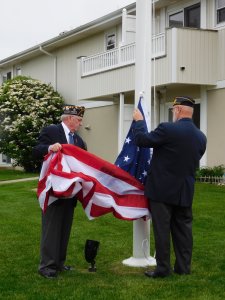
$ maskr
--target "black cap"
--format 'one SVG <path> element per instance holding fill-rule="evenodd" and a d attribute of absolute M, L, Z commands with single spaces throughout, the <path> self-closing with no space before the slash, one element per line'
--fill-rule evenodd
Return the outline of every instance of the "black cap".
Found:
<path fill-rule="evenodd" d="M 182 105 L 192 107 L 194 107 L 195 103 L 195 100 L 189 97 L 185 96 L 177 96 L 179 97 L 175 97 L 173 104 L 173 106 L 178 105 Z"/>
<path fill-rule="evenodd" d="M 66 104 L 63 108 L 63 114 L 69 115 L 73 115 L 81 117 L 83 117 L 85 111 L 85 107 L 83 106 L 67 105 Z"/>

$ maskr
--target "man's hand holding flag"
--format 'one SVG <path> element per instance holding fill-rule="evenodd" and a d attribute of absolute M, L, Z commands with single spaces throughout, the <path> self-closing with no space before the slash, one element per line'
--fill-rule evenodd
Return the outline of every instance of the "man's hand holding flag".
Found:
<path fill-rule="evenodd" d="M 116 166 L 94 155 L 75 146 L 71 145 L 65 144 L 59 152 L 47 155 L 44 160 L 39 180 L 37 193 L 41 208 L 45 211 L 50 204 L 60 198 L 70 198 L 76 196 L 82 204 L 86 214 L 90 219 L 112 212 L 115 217 L 125 220 L 134 220 L 149 217 L 148 202 L 144 195 L 143 185 L 132 176 Z"/>
<path fill-rule="evenodd" d="M 135 121 L 133 121 L 127 135 L 122 149 L 119 155 L 116 160 L 115 165 L 128 172 L 143 184 L 145 183 L 148 168 L 149 168 L 151 157 L 150 148 L 140 148 L 134 144 L 133 131 Z M 143 100 L 143 97 L 140 97 L 138 105 L 137 116 L 139 116 L 139 119 L 144 119 L 145 121 L 146 131 L 149 127 L 147 126 L 149 119 L 148 115 L 147 115 Z"/>

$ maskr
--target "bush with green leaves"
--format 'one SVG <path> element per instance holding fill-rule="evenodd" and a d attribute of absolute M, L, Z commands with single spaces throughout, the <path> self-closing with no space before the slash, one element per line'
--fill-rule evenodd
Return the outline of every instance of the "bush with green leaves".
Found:
<path fill-rule="evenodd" d="M 14 166 L 21 166 L 27 171 L 32 172 L 38 170 L 41 163 L 34 160 L 32 156 L 32 150 L 37 141 L 41 128 L 51 124 L 55 124 L 59 122 L 63 104 L 64 102 L 62 97 L 58 92 L 54 91 L 53 87 L 38 80 L 27 77 L 19 76 L 11 80 L 4 82 L 0 88 L 0 152 L 12 158 Z"/>
<path fill-rule="evenodd" d="M 225 170 L 225 166 L 223 165 L 218 165 L 220 166 L 208 167 L 203 167 L 199 168 L 196 172 L 196 177 L 222 177 L 224 174 Z"/>

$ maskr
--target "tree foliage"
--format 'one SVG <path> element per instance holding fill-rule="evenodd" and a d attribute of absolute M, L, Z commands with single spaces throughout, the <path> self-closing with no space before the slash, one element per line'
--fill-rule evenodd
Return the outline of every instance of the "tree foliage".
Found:
<path fill-rule="evenodd" d="M 13 164 L 22 167 L 27 171 L 36 171 L 39 167 L 39 163 L 34 160 L 32 156 L 32 150 L 37 141 L 41 128 L 48 125 L 58 123 L 61 115 L 63 103 L 63 99 L 58 92 L 54 91 L 53 87 L 34 79 L 27 77 L 18 76 L 11 80 L 4 82 L 0 89 L 0 153 L 6 154 L 8 156 L 13 159 Z"/>

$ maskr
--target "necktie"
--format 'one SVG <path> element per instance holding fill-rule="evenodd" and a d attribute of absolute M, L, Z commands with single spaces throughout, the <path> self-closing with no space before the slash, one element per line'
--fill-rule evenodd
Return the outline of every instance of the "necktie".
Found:
<path fill-rule="evenodd" d="M 69 144 L 73 144 L 74 145 L 73 133 L 71 131 L 69 134 Z"/>

